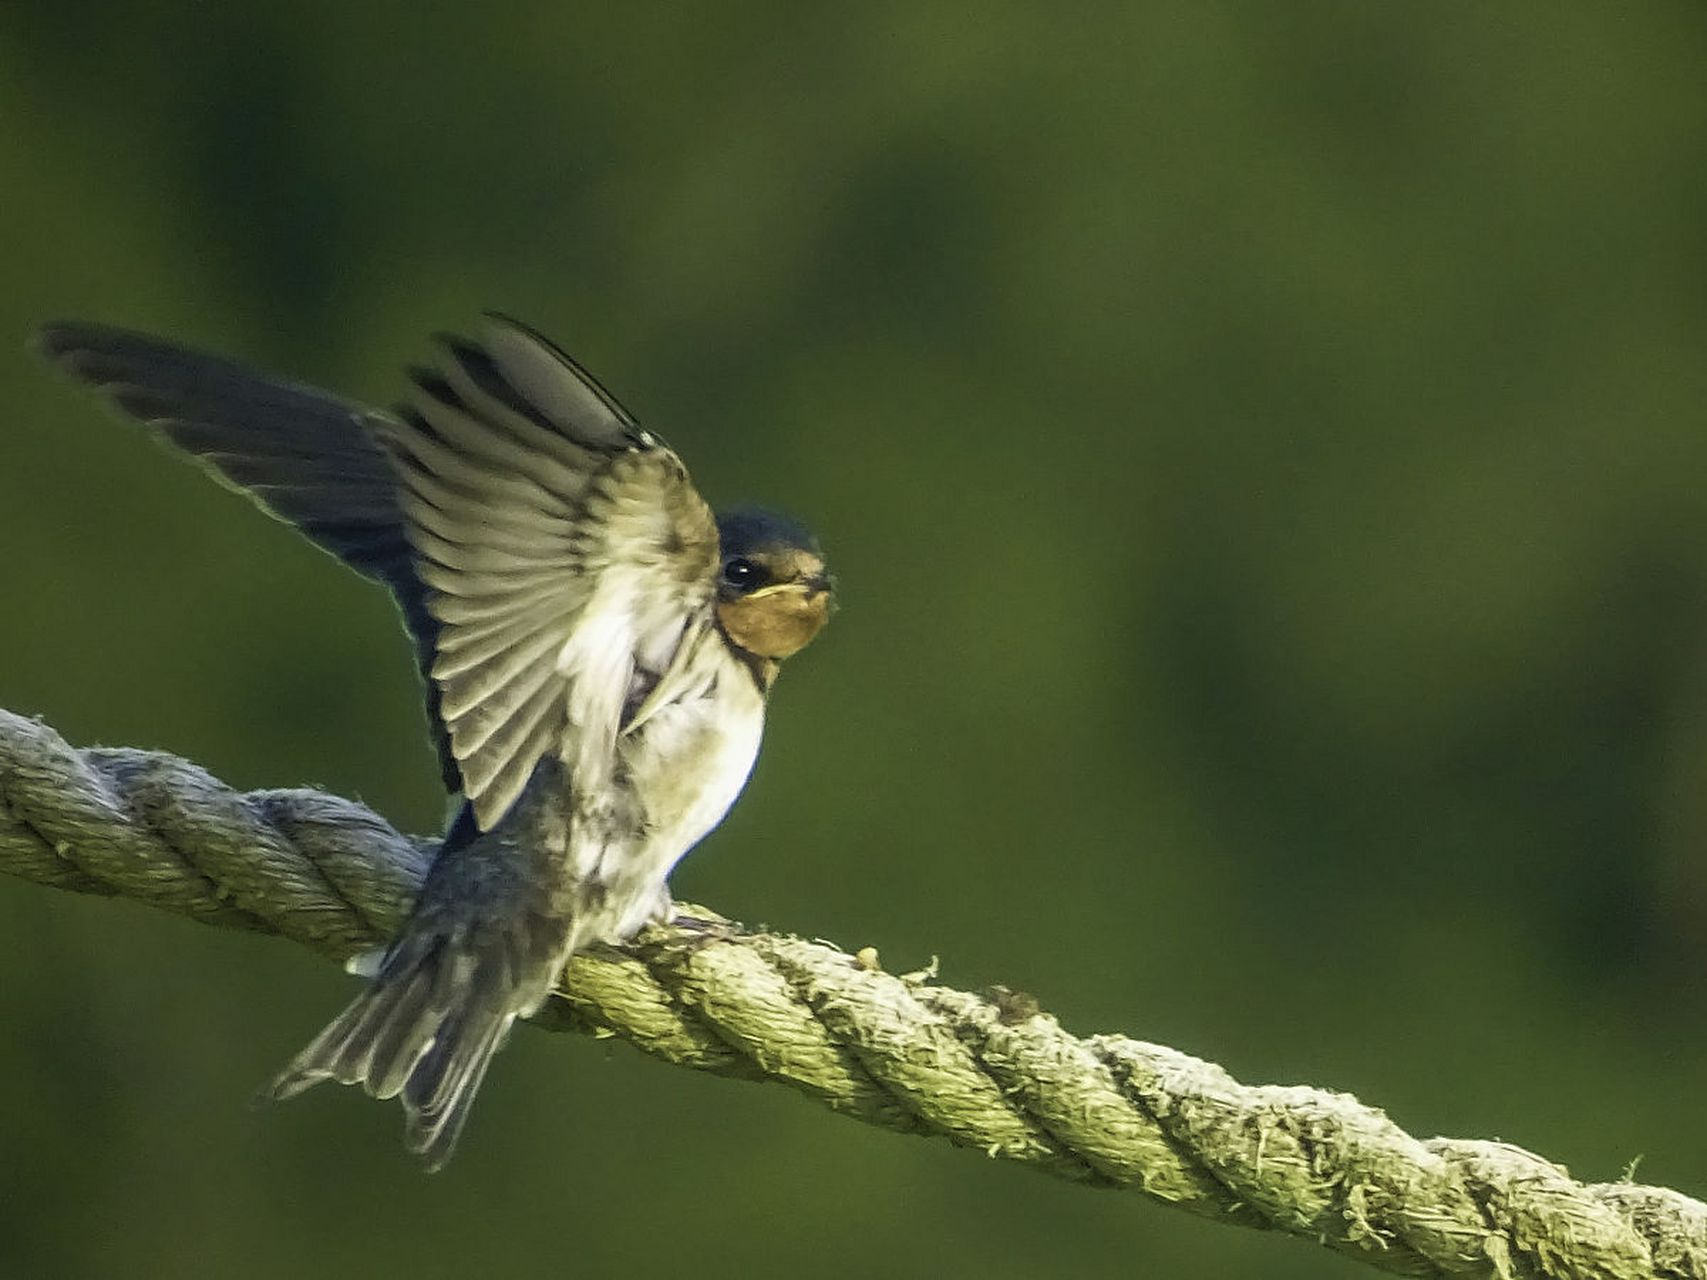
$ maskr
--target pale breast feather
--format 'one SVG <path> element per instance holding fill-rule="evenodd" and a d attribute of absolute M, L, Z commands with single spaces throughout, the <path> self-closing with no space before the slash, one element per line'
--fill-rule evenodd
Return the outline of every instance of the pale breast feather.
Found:
<path fill-rule="evenodd" d="M 668 683 L 673 689 L 639 729 L 624 737 L 619 749 L 636 793 L 644 797 L 646 821 L 652 836 L 647 844 L 657 863 L 635 870 L 644 881 L 660 884 L 678 859 L 720 822 L 744 787 L 758 755 L 764 720 L 764 698 L 753 681 L 715 636 L 704 635 L 690 645 L 691 655 Z"/>
<path fill-rule="evenodd" d="M 512 805 L 543 756 L 562 755 L 578 792 L 594 793 L 608 781 L 634 688 L 656 686 L 693 624 L 703 624 L 711 606 L 717 551 L 716 523 L 675 454 L 638 426 L 594 380 L 548 342 L 516 323 L 493 317 L 478 344 L 447 339 L 440 369 L 415 371 L 416 396 L 382 436 L 401 481 L 401 505 L 420 576 L 430 589 L 428 608 L 440 625 L 430 674 L 441 694 L 440 714 L 477 823 L 489 831 Z"/>

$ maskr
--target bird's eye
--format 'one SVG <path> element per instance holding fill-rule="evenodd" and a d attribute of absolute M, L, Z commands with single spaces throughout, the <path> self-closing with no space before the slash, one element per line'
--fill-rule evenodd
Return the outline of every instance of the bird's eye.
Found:
<path fill-rule="evenodd" d="M 744 590 L 758 585 L 763 577 L 763 570 L 754 562 L 742 556 L 728 560 L 723 569 L 723 578 L 730 586 Z"/>

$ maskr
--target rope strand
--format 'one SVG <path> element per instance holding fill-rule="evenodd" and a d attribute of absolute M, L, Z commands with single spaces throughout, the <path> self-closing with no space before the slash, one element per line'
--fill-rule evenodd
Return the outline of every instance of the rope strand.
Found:
<path fill-rule="evenodd" d="M 661 1060 L 730 1077 L 784 1082 L 836 1112 L 896 1131 L 934 1135 L 1086 1185 L 1126 1189 L 1215 1220 L 1298 1235 L 1396 1275 L 1581 1280 L 1707 1280 L 1707 1205 L 1667 1189 L 1628 1183 L 1584 1185 L 1545 1159 L 1504 1143 L 1448 1139 L 1418 1140 L 1351 1096 L 1310 1087 L 1244 1086 L 1215 1064 L 1121 1036 L 1072 1037 L 1024 995 L 954 991 L 921 975 L 895 976 L 825 943 L 751 930 L 696 907 L 624 948 L 577 956 L 538 1022 L 550 1029 L 618 1036 Z M 338 961 L 385 942 L 401 922 L 430 862 L 435 842 L 403 836 L 363 805 L 307 789 L 237 793 L 192 763 L 167 754 L 124 749 L 73 750 L 47 725 L 0 710 L 0 871 L 58 889 L 128 897 L 204 922 L 281 935 Z"/>

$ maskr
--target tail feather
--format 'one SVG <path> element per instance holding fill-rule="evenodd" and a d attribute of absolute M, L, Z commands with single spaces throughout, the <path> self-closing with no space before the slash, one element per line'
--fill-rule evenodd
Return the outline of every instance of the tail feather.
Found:
<path fill-rule="evenodd" d="M 410 976 L 395 1002 L 394 1010 L 373 1037 L 364 1073 L 375 1098 L 387 1099 L 397 1096 L 423 1056 L 429 1051 L 439 1025 L 445 1018 L 445 1005 L 433 999 L 436 984 L 433 974 L 417 969 Z"/>
<path fill-rule="evenodd" d="M 488 1014 L 473 1020 L 462 1020 L 455 1033 L 436 1042 L 406 1081 L 401 1096 L 406 1113 L 405 1146 L 422 1157 L 429 1170 L 441 1168 L 452 1153 L 469 1114 L 469 1110 L 495 1053 L 503 1044 L 516 1015 L 511 1012 L 494 1018 Z"/>
<path fill-rule="evenodd" d="M 515 829 L 480 833 L 466 805 L 441 847 L 403 931 L 377 963 L 363 956 L 356 969 L 373 974 L 367 986 L 271 1083 L 263 1096 L 285 1100 L 327 1079 L 358 1085 L 375 1098 L 397 1098 L 405 1111 L 405 1145 L 435 1171 L 449 1160 L 491 1061 L 517 1019 L 527 1017 L 546 999 L 568 956 L 588 940 L 589 919 L 552 858 L 549 844 L 520 840 Z"/>
<path fill-rule="evenodd" d="M 294 1098 L 321 1081 L 336 1078 L 334 1066 L 348 1043 L 352 1030 L 367 1013 L 365 992 L 333 1020 L 261 1091 L 258 1100 L 280 1102 Z"/>
<path fill-rule="evenodd" d="M 515 1020 L 535 1002 L 520 987 L 507 945 L 479 945 L 464 932 L 442 934 L 423 932 L 406 934 L 387 956 L 374 980 L 264 1089 L 262 1097 L 283 1102 L 326 1080 L 358 1085 L 375 1098 L 399 1097 L 406 1112 L 405 1143 L 434 1171 L 448 1161 L 491 1060 Z"/>

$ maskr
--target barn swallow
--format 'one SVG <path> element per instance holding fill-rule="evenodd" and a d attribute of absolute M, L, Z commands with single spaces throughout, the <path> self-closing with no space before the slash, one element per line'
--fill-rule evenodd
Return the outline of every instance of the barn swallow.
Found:
<path fill-rule="evenodd" d="M 750 507 L 713 516 L 676 455 L 567 355 L 523 324 L 490 314 L 477 341 L 441 336 L 435 366 L 410 369 L 410 400 L 387 414 L 146 335 L 85 323 L 52 323 L 39 334 L 44 354 L 360 573 L 390 588 L 415 645 L 445 782 L 458 807 L 407 921 L 389 947 L 350 964 L 369 984 L 267 1087 L 267 1096 L 284 1100 L 328 1078 L 403 1103 L 406 1146 L 436 1170 L 449 1158 L 492 1057 L 515 1023 L 540 1007 L 572 954 L 596 942 L 619 942 L 672 913 L 666 878 L 680 858 L 720 822 L 746 783 L 760 744 L 766 701 L 780 666 L 826 624 L 834 591 L 817 541 L 792 519 Z"/>

